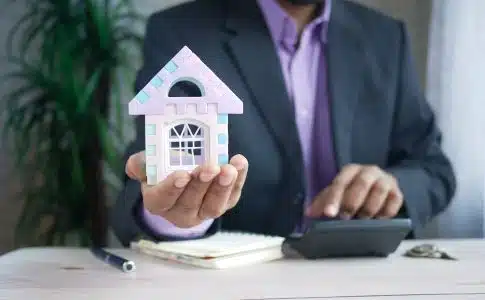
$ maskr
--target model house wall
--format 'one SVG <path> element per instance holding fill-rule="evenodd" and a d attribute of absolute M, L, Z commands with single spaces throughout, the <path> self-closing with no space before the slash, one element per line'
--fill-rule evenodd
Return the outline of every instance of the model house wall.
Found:
<path fill-rule="evenodd" d="M 188 117 L 184 118 L 176 113 L 176 105 L 167 105 L 165 113 L 161 119 L 159 115 L 149 115 L 145 116 L 146 147 L 147 181 L 148 184 L 154 184 L 165 178 L 171 171 L 178 170 L 191 170 L 198 165 L 205 163 L 218 164 L 224 164 L 228 162 L 228 114 L 217 114 L 217 104 L 208 104 L 208 114 L 196 114 L 196 104 L 187 104 L 187 111 Z M 192 143 L 184 148 L 191 148 L 194 152 L 194 156 L 185 155 L 185 159 L 190 161 L 185 161 L 181 166 L 170 168 L 170 158 L 183 159 L 186 152 L 176 150 L 183 148 L 179 143 Z M 188 123 L 194 125 L 188 128 L 191 132 L 185 133 L 186 137 L 174 136 L 170 137 L 170 131 L 178 126 L 182 127 Z M 168 155 L 166 150 L 167 144 L 171 146 Z M 193 130 L 197 125 L 199 132 Z M 172 166 L 177 164 L 172 161 Z"/>
<path fill-rule="evenodd" d="M 145 115 L 145 143 L 147 183 L 151 185 L 158 183 L 171 173 L 178 170 L 191 171 L 200 165 L 210 163 L 219 165 L 228 163 L 228 114 L 241 114 L 243 110 L 242 101 L 187 47 L 183 47 L 151 80 L 134 98 L 129 104 L 129 114 L 134 115 Z M 171 97 L 171 89 L 183 82 L 189 84 L 199 90 L 200 97 Z"/>

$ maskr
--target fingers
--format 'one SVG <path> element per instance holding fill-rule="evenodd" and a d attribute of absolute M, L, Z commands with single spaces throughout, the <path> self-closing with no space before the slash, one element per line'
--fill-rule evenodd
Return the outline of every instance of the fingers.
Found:
<path fill-rule="evenodd" d="M 141 151 L 132 155 L 129 157 L 125 166 L 125 172 L 131 179 L 141 181 L 145 181 L 146 179 L 145 164 L 145 151 Z"/>
<path fill-rule="evenodd" d="M 382 203 L 377 203 L 378 199 L 372 198 L 371 203 L 369 203 L 369 196 L 371 189 L 375 189 L 379 191 L 384 190 L 380 184 L 385 184 L 384 172 L 376 166 L 362 167 L 352 180 L 345 191 L 341 200 L 340 216 L 344 219 L 350 219 L 364 206 L 368 212 L 380 208 Z M 375 204 L 379 204 L 380 205 L 376 208 Z M 385 198 L 387 194 L 387 190 L 386 193 L 383 197 Z"/>
<path fill-rule="evenodd" d="M 385 202 L 375 217 L 378 218 L 391 218 L 398 214 L 398 213 L 404 202 L 403 194 L 395 182 L 395 186 L 388 195 Z"/>
<path fill-rule="evenodd" d="M 191 177 L 189 173 L 185 171 L 176 171 L 168 176 L 158 184 L 153 186 L 149 186 L 144 182 L 142 182 L 142 191 L 144 207 L 153 214 L 157 214 L 160 215 L 172 208 L 191 180 Z"/>
<path fill-rule="evenodd" d="M 235 181 L 237 177 L 237 171 L 232 165 L 228 164 L 221 167 L 221 171 L 217 179 L 213 181 L 206 194 L 203 201 L 199 211 L 199 218 L 203 220 L 209 218 L 217 218 L 221 216 L 226 210 L 228 201 Z"/>
<path fill-rule="evenodd" d="M 339 201 L 334 200 L 341 197 L 341 188 L 334 185 L 330 185 L 317 195 L 311 205 L 306 210 L 306 215 L 309 217 L 314 217 L 314 218 L 322 216 L 322 215 L 330 217 L 335 217 L 338 213 L 340 208 Z"/>
<path fill-rule="evenodd" d="M 399 211 L 402 206 L 402 199 L 394 198 L 391 194 L 386 200 L 384 205 L 382 206 L 380 211 L 375 215 L 375 218 L 384 219 L 391 218 L 397 215 Z"/>
<path fill-rule="evenodd" d="M 216 218 L 221 216 L 226 211 L 234 207 L 239 200 L 243 186 L 247 177 L 248 165 L 247 159 L 241 155 L 235 155 L 231 160 L 229 164 L 221 167 L 221 171 L 217 180 L 212 183 L 205 197 L 201 208 L 199 212 L 199 216 L 201 219 L 210 218 Z"/>
<path fill-rule="evenodd" d="M 322 191 L 315 199 L 307 211 L 308 217 L 319 217 L 323 216 L 334 217 L 339 216 L 343 219 L 349 219 L 357 216 L 361 218 L 371 218 L 375 217 L 382 218 L 394 217 L 399 211 L 403 203 L 403 196 L 394 177 L 375 166 L 349 165 L 344 168 L 329 186 Z"/>
<path fill-rule="evenodd" d="M 391 190 L 391 186 L 388 180 L 387 176 L 381 178 L 373 185 L 368 194 L 365 202 L 358 212 L 358 216 L 361 218 L 366 219 L 376 216 L 379 211 L 383 206 L 386 202 L 386 200 Z"/>
<path fill-rule="evenodd" d="M 221 168 L 217 165 L 204 165 L 196 168 L 192 173 L 192 179 L 186 187 L 174 205 L 170 210 L 170 213 L 188 219 L 193 219 L 197 217 L 204 198 L 214 179 L 219 175 Z"/>
<path fill-rule="evenodd" d="M 186 228 L 196 226 L 206 219 L 219 217 L 227 210 L 237 204 L 247 175 L 248 161 L 241 155 L 237 155 L 232 158 L 230 163 L 221 167 L 216 165 L 199 166 L 190 174 L 184 171 L 178 171 L 171 174 L 156 186 L 149 186 L 142 180 L 142 193 L 145 208 L 154 214 L 160 215 L 179 228 Z M 140 178 L 140 170 L 135 168 L 144 161 L 144 155 L 138 154 L 130 157 L 127 167 L 127 174 L 133 178 Z"/>
<path fill-rule="evenodd" d="M 319 194 L 308 209 L 307 212 L 308 216 L 313 217 L 318 217 L 324 215 L 330 217 L 335 217 L 339 213 L 343 195 L 348 186 L 352 181 L 356 175 L 360 172 L 362 166 L 350 164 L 344 167 L 340 173 L 336 177 L 333 181 L 324 191 Z"/>
<path fill-rule="evenodd" d="M 232 189 L 227 205 L 227 209 L 232 209 L 238 202 L 240 198 L 242 191 L 244 185 L 246 180 L 249 166 L 247 159 L 241 155 L 236 155 L 231 159 L 230 164 L 236 169 L 237 173 L 237 178 L 234 183 Z"/>

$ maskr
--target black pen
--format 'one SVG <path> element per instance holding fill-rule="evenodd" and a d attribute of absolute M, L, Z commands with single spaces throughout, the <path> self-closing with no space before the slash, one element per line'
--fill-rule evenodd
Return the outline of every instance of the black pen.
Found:
<path fill-rule="evenodd" d="M 105 250 L 101 248 L 96 247 L 92 247 L 91 250 L 94 256 L 98 258 L 106 263 L 111 265 L 116 268 L 121 270 L 124 272 L 130 272 L 135 270 L 135 266 L 134 262 L 121 257 L 114 254 L 110 253 Z"/>

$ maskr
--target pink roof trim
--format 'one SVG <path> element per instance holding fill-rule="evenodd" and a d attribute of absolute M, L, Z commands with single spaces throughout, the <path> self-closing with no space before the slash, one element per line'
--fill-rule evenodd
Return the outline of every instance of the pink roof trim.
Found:
<path fill-rule="evenodd" d="M 129 103 L 129 115 L 159 115 L 164 113 L 164 108 L 169 104 L 175 104 L 178 106 L 184 106 L 188 104 L 197 104 L 198 112 L 203 113 L 208 104 L 217 104 L 218 114 L 243 114 L 243 103 L 200 59 L 185 45 L 151 80 Z M 172 85 L 181 79 L 184 80 L 189 80 L 197 84 L 201 89 L 202 93 L 202 97 L 168 97 L 169 91 Z"/>

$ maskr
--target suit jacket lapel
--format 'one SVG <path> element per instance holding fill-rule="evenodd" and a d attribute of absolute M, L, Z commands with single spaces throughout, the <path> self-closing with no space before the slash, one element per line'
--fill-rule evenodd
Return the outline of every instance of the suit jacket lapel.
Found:
<path fill-rule="evenodd" d="M 344 3 L 335 0 L 334 4 L 328 30 L 327 57 L 328 64 L 329 91 L 335 154 L 338 169 L 351 162 L 352 158 L 351 148 L 352 124 L 356 113 L 355 109 L 358 101 L 362 86 L 364 72 L 363 72 L 366 60 L 361 37 L 356 31 L 358 27 L 353 27 L 351 17 L 345 15 Z"/>
<path fill-rule="evenodd" d="M 255 105 L 265 120 L 281 150 L 290 163 L 295 175 L 302 176 L 302 159 L 293 106 L 287 94 L 279 60 L 275 51 L 274 46 L 261 13 L 255 2 L 231 0 L 226 3 L 232 6 L 228 10 L 228 14 L 225 26 L 231 36 L 228 42 L 228 53 L 240 72 L 242 78 L 246 83 Z M 330 104 L 334 148 L 338 169 L 352 162 L 352 129 L 358 101 L 362 94 L 366 65 L 369 61 L 365 47 L 364 33 L 360 29 L 359 24 L 354 23 L 353 18 L 347 13 L 344 1 L 333 1 L 332 14 L 329 24 L 326 48 Z"/>
<path fill-rule="evenodd" d="M 291 164 L 293 170 L 297 171 L 301 154 L 293 106 L 288 97 L 279 60 L 272 41 L 260 10 L 253 1 L 228 1 L 231 6 L 228 12 L 228 16 L 226 24 L 227 29 L 233 34 L 228 42 L 228 52 L 239 71 L 242 78 L 246 84 L 254 102 L 276 141 L 282 153 Z"/>

